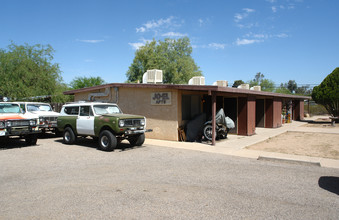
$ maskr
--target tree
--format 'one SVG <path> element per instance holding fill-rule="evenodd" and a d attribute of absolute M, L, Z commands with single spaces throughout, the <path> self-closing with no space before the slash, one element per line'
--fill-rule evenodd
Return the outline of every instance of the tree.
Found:
<path fill-rule="evenodd" d="M 77 89 L 89 87 L 100 85 L 104 84 L 106 82 L 100 77 L 77 77 L 71 81 L 70 86 L 73 89 Z"/>
<path fill-rule="evenodd" d="M 334 117 L 338 117 L 339 115 L 339 68 L 338 66 L 335 70 L 324 79 L 320 85 L 313 88 L 312 97 L 312 98 L 315 102 L 324 106 L 328 112 L 330 114 Z"/>
<path fill-rule="evenodd" d="M 260 72 L 259 72 L 255 75 L 254 79 L 249 81 L 250 87 L 256 86 L 260 85 L 260 84 L 264 78 L 264 75 Z"/>
<path fill-rule="evenodd" d="M 263 91 L 267 91 L 271 92 L 273 91 L 275 87 L 274 88 L 274 83 L 273 81 L 268 79 L 264 79 L 265 76 L 260 72 L 258 72 L 255 76 L 255 78 L 254 79 L 249 81 L 249 83 L 250 87 L 257 86 L 261 86 L 261 90 Z"/>
<path fill-rule="evenodd" d="M 295 80 L 289 80 L 286 87 L 291 93 L 295 93 L 297 88 L 298 88 L 297 83 L 296 84 Z"/>
<path fill-rule="evenodd" d="M 135 57 L 126 74 L 127 78 L 127 82 L 133 82 L 142 81 L 142 77 L 145 72 L 150 69 L 161 69 L 163 72 L 163 82 L 166 83 L 183 84 L 187 84 L 190 78 L 194 76 L 201 76 L 202 74 L 198 67 L 191 56 L 192 49 L 189 38 L 186 37 L 175 40 L 176 39 L 166 39 L 163 41 L 160 40 L 157 42 L 154 40 L 139 48 L 135 53 Z"/>
<path fill-rule="evenodd" d="M 0 85 L 0 95 L 6 96 L 12 98 L 12 100 L 23 100 L 30 97 L 45 96 L 51 96 L 52 100 L 61 100 L 66 97 L 62 93 L 58 93 L 58 97 L 54 96 L 56 92 L 62 84 L 61 72 L 57 63 L 52 63 L 54 51 L 50 45 L 42 45 L 38 44 L 31 46 L 27 44 L 23 45 L 17 45 L 12 42 L 7 49 L 0 49 L 0 78 L 2 83 Z"/>
<path fill-rule="evenodd" d="M 242 80 L 235 80 L 232 86 L 234 88 L 236 88 L 240 85 L 246 83 Z"/>
<path fill-rule="evenodd" d="M 261 89 L 263 91 L 273 92 L 274 88 L 275 90 L 274 82 L 271 80 L 267 79 L 263 79 L 260 83 Z"/>
<path fill-rule="evenodd" d="M 310 96 L 312 93 L 312 88 L 311 90 L 309 85 L 305 85 L 307 86 L 302 86 L 297 88 L 295 91 L 296 94 L 302 95 L 306 95 Z"/>
<path fill-rule="evenodd" d="M 276 88 L 275 92 L 278 93 L 287 94 L 291 94 L 291 93 L 286 87 L 286 82 L 285 84 L 281 83 L 280 86 L 281 87 Z"/>

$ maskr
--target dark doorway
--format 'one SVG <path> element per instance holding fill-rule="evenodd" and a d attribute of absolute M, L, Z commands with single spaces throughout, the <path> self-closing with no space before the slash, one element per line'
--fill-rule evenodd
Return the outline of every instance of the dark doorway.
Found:
<path fill-rule="evenodd" d="M 235 128 L 230 130 L 230 132 L 228 133 L 237 134 L 237 98 L 224 98 L 224 109 L 225 115 L 232 119 L 233 120 L 235 124 Z"/>
<path fill-rule="evenodd" d="M 206 113 L 207 119 L 207 120 L 211 120 L 212 114 L 212 97 L 207 95 L 204 95 L 203 98 L 203 112 Z M 224 101 L 222 96 L 217 96 L 216 99 L 216 112 L 218 112 L 222 107 L 223 109 L 223 101 Z"/>
<path fill-rule="evenodd" d="M 256 102 L 256 127 L 265 127 L 265 100 L 263 99 L 257 99 Z"/>
<path fill-rule="evenodd" d="M 190 120 L 201 113 L 201 96 L 199 95 L 183 95 L 182 98 L 182 120 Z"/>

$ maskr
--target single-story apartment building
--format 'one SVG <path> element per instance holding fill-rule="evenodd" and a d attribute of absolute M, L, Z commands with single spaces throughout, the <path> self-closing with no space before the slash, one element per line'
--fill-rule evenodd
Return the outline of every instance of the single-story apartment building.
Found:
<path fill-rule="evenodd" d="M 224 109 L 225 115 L 230 117 L 234 121 L 236 126 L 232 132 L 241 135 L 254 135 L 256 127 L 275 128 L 282 126 L 282 113 L 284 105 L 292 114 L 292 120 L 302 120 L 304 116 L 304 101 L 311 97 L 290 95 L 244 89 L 226 87 L 215 85 L 185 85 L 163 84 L 118 83 L 111 83 L 102 85 L 63 92 L 66 95 L 74 95 L 74 101 L 100 101 L 117 103 L 124 113 L 138 114 L 147 117 L 147 129 L 153 129 L 153 131 L 146 134 L 147 138 L 177 141 L 179 140 L 178 128 L 185 126 L 187 122 L 191 120 L 197 115 L 203 113 L 215 120 L 215 114 L 220 108 Z M 215 139 L 211 142 L 214 144 Z"/>

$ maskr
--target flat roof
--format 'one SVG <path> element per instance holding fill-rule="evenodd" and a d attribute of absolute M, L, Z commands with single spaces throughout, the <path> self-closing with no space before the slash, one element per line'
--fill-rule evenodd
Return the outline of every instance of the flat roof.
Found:
<path fill-rule="evenodd" d="M 68 95 L 73 95 L 79 93 L 86 92 L 90 92 L 94 90 L 110 88 L 124 88 L 157 89 L 171 89 L 191 91 L 197 91 L 206 92 L 210 95 L 213 91 L 219 94 L 227 94 L 235 96 L 252 96 L 273 97 L 304 100 L 312 98 L 309 96 L 304 96 L 285 94 L 262 91 L 258 91 L 238 88 L 225 87 L 214 85 L 196 85 L 174 84 L 153 84 L 131 83 L 108 83 L 110 84 L 105 84 L 97 86 L 84 88 L 73 90 L 63 92 L 63 94 Z"/>

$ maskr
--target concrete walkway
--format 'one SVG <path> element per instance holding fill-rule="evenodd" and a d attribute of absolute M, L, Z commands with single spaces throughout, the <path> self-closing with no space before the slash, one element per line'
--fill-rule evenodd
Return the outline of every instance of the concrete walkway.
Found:
<path fill-rule="evenodd" d="M 281 134 L 288 131 L 301 132 L 309 132 L 324 133 L 339 134 L 339 129 L 333 129 L 314 127 L 303 127 L 307 122 L 294 121 L 291 123 L 285 124 L 281 127 L 272 129 L 264 128 L 256 128 L 256 134 L 252 136 L 246 136 L 228 135 L 227 140 L 217 141 L 215 146 L 206 143 L 166 141 L 154 139 L 146 139 L 145 144 L 156 146 L 170 147 L 191 150 L 235 156 L 264 160 L 282 160 L 286 162 L 314 165 L 331 168 L 339 168 L 339 160 L 316 157 L 303 156 L 261 151 L 251 150 L 245 148 Z"/>

